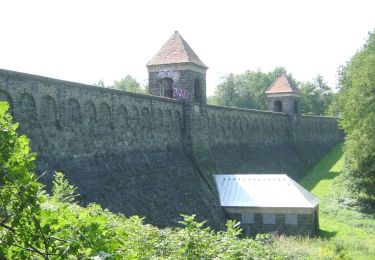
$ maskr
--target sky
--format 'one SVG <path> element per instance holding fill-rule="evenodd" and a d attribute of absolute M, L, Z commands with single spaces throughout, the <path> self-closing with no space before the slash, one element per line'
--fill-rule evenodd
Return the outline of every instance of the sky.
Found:
<path fill-rule="evenodd" d="M 118 1 L 112 0 L 60 0 L 0 0 L 0 68 L 88 84 L 92 84 L 102 79 L 108 85 L 120 80 L 128 74 L 136 78 L 141 84 L 146 85 L 148 76 L 146 65 L 173 33 L 176 29 L 209 68 L 207 72 L 207 94 L 212 95 L 216 87 L 227 74 L 259 69 L 265 72 L 271 71 L 278 66 L 283 66 L 299 81 L 311 80 L 318 74 L 323 75 L 329 85 L 334 88 L 337 83 L 337 70 L 340 65 L 345 64 L 365 42 L 368 32 L 375 30 L 375 0 L 355 0 L 351 1 L 321 0 L 281 0 L 244 1 L 236 0 L 225 1 L 195 0 L 149 0 Z"/>

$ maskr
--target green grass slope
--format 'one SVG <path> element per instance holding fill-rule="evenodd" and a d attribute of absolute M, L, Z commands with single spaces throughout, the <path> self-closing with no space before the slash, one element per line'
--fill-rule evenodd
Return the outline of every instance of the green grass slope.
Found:
<path fill-rule="evenodd" d="M 340 206 L 337 194 L 344 188 L 338 184 L 338 177 L 343 170 L 344 164 L 342 146 L 340 145 L 336 147 L 313 168 L 299 183 L 320 199 L 320 233 L 318 238 L 306 238 L 278 237 L 278 248 L 292 258 L 319 259 L 375 259 L 375 221 L 374 216 L 363 214 L 352 209 Z"/>

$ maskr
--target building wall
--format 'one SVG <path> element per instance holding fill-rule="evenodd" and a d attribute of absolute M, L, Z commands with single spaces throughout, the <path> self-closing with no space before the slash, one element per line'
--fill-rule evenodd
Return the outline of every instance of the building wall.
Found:
<path fill-rule="evenodd" d="M 197 214 L 198 219 L 207 219 L 211 226 L 221 228 L 225 222 L 225 216 L 220 206 L 211 174 L 230 173 L 285 173 L 297 178 L 312 164 L 333 146 L 343 139 L 335 118 L 301 117 L 295 128 L 287 114 L 225 107 L 197 105 L 190 101 L 181 101 L 165 98 L 91 86 L 5 70 L 0 70 L 0 99 L 11 101 L 14 118 L 20 123 L 20 131 L 30 137 L 32 149 L 37 153 L 38 174 L 44 173 L 42 180 L 49 185 L 55 170 L 62 170 L 72 183 L 77 186 L 84 202 L 97 202 L 115 212 L 122 212 L 128 215 L 137 214 L 146 217 L 146 221 L 161 226 L 176 225 L 180 214 Z M 187 79 L 195 76 L 185 73 Z"/>
<path fill-rule="evenodd" d="M 315 208 L 249 208 L 226 207 L 225 210 L 229 218 L 239 221 L 245 235 L 253 236 L 259 233 L 274 233 L 290 235 L 316 235 L 319 228 L 318 213 L 318 206 Z M 273 215 L 274 223 L 270 224 L 265 222 L 264 218 L 268 217 L 263 215 Z M 291 222 L 291 220 L 296 220 L 296 222 Z"/>
<path fill-rule="evenodd" d="M 286 224 L 285 222 L 286 214 L 278 213 L 279 214 L 274 214 L 275 218 L 275 224 L 265 224 L 263 221 L 263 213 L 253 213 L 253 223 L 242 223 L 242 214 L 237 213 L 235 214 L 228 214 L 229 217 L 238 221 L 241 222 L 241 227 L 245 235 L 252 236 L 261 233 L 274 233 L 290 235 L 314 235 L 316 234 L 314 226 L 314 214 L 297 214 L 297 224 Z"/>

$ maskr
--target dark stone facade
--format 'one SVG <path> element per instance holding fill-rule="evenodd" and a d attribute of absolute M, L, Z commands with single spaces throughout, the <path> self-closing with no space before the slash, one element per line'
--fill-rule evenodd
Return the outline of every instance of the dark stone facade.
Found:
<path fill-rule="evenodd" d="M 97 87 L 4 70 L 0 70 L 0 99 L 10 101 L 15 120 L 20 122 L 20 131 L 30 137 L 32 149 L 38 154 L 37 162 L 39 174 L 46 172 L 42 180 L 49 186 L 54 170 L 62 170 L 77 188 L 84 202 L 97 202 L 113 211 L 129 215 L 136 214 L 146 217 L 146 222 L 164 226 L 176 225 L 180 214 L 197 214 L 199 220 L 208 219 L 208 224 L 216 228 L 222 228 L 226 217 L 219 203 L 212 177 L 212 173 L 286 173 L 295 178 L 300 176 L 333 146 L 343 140 L 335 118 L 301 116 L 294 128 L 287 114 L 216 106 L 206 106 L 205 93 L 205 75 L 190 71 L 181 71 L 179 81 L 188 90 L 192 91 L 194 78 L 201 77 L 202 89 L 200 102 L 178 100 Z M 153 94 L 153 82 L 160 78 L 150 71 L 150 90 Z"/>

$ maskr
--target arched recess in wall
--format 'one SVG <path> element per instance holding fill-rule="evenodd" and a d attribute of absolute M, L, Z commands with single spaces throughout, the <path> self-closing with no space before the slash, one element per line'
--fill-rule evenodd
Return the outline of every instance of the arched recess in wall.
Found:
<path fill-rule="evenodd" d="M 223 139 L 226 135 L 226 131 L 227 131 L 225 122 L 225 118 L 223 116 L 219 115 L 218 118 L 218 124 L 220 131 L 221 129 L 220 134 Z"/>
<path fill-rule="evenodd" d="M 6 101 L 9 105 L 11 109 L 13 107 L 13 103 L 10 94 L 3 90 L 0 90 L 0 101 Z"/>
<path fill-rule="evenodd" d="M 243 131 L 246 132 L 248 130 L 249 126 L 248 118 L 246 116 L 244 117 L 243 118 Z"/>
<path fill-rule="evenodd" d="M 198 103 L 202 102 L 201 101 L 201 95 L 202 97 L 201 91 L 202 93 L 201 88 L 201 83 L 199 79 L 196 79 L 194 82 L 194 101 Z"/>
<path fill-rule="evenodd" d="M 131 126 L 133 130 L 133 135 L 135 136 L 139 135 L 139 134 L 138 130 L 139 132 L 140 115 L 139 111 L 137 107 L 133 106 L 131 112 Z"/>
<path fill-rule="evenodd" d="M 155 123 L 159 129 L 163 129 L 164 125 L 164 119 L 162 110 L 160 108 L 156 110 L 155 119 Z"/>
<path fill-rule="evenodd" d="M 56 124 L 57 116 L 57 108 L 55 100 L 50 96 L 48 94 L 41 99 L 41 108 L 40 112 L 41 114 L 41 118 L 44 123 L 48 125 L 52 125 Z"/>
<path fill-rule="evenodd" d="M 146 107 L 145 106 L 142 110 L 141 115 L 142 121 L 142 125 L 143 131 L 144 133 L 148 133 L 149 132 L 151 128 L 150 115 L 149 109 Z"/>
<path fill-rule="evenodd" d="M 81 118 L 81 115 L 80 106 L 77 100 L 73 99 L 69 99 L 67 102 L 66 113 L 66 119 L 68 124 L 70 125 L 74 125 L 79 123 Z"/>
<path fill-rule="evenodd" d="M 104 126 L 110 126 L 111 120 L 111 109 L 109 105 L 106 103 L 104 102 L 100 104 L 98 110 L 98 121 L 99 125 Z"/>
<path fill-rule="evenodd" d="M 253 131 L 258 131 L 259 129 L 258 123 L 258 119 L 255 117 L 253 117 L 252 127 Z"/>
<path fill-rule="evenodd" d="M 171 132 L 172 130 L 172 126 L 173 118 L 172 111 L 169 109 L 168 108 L 165 114 L 166 115 L 165 118 L 165 128 L 167 132 Z"/>
<path fill-rule="evenodd" d="M 128 122 L 128 112 L 127 108 L 123 105 L 119 105 L 117 111 L 117 122 L 122 126 L 126 126 Z"/>
<path fill-rule="evenodd" d="M 236 127 L 237 131 L 236 129 L 237 132 L 242 132 L 242 120 L 240 116 L 238 116 L 236 122 Z"/>
<path fill-rule="evenodd" d="M 268 129 L 267 122 L 266 118 L 262 117 L 261 120 L 261 128 L 263 133 L 268 132 Z"/>
<path fill-rule="evenodd" d="M 217 124 L 216 120 L 216 116 L 214 113 L 211 117 L 210 127 L 212 132 L 215 131 L 216 131 Z"/>
<path fill-rule="evenodd" d="M 97 115 L 96 108 L 93 102 L 89 101 L 87 101 L 84 105 L 84 117 L 86 122 L 93 123 L 96 121 Z"/>
<path fill-rule="evenodd" d="M 175 111 L 174 122 L 175 120 L 174 124 L 175 126 L 175 130 L 178 131 L 182 128 L 181 115 L 179 111 Z"/>
<path fill-rule="evenodd" d="M 25 120 L 32 121 L 36 121 L 37 119 L 37 115 L 36 104 L 34 98 L 29 94 L 25 93 L 21 95 L 21 113 Z"/>
<path fill-rule="evenodd" d="M 277 112 L 282 112 L 283 110 L 282 102 L 278 100 L 274 101 L 274 111 Z"/>
<path fill-rule="evenodd" d="M 161 92 L 164 97 L 173 98 L 173 80 L 170 78 L 163 78 L 161 81 Z"/>

